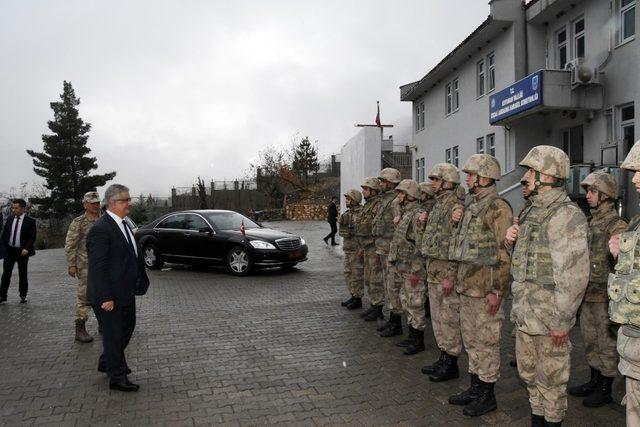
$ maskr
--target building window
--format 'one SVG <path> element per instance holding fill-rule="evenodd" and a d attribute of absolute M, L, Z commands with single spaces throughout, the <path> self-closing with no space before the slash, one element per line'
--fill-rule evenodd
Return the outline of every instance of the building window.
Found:
<path fill-rule="evenodd" d="M 452 86 L 450 82 L 449 84 L 447 84 L 445 88 L 446 104 L 446 113 L 447 115 L 452 113 L 453 109 L 452 96 Z"/>
<path fill-rule="evenodd" d="M 486 78 L 485 67 L 485 63 L 484 59 L 477 62 L 477 97 L 482 97 L 485 93 L 485 82 Z"/>
<path fill-rule="evenodd" d="M 459 108 L 459 85 L 457 77 L 452 83 L 453 97 L 453 110 L 454 112 L 458 110 Z"/>
<path fill-rule="evenodd" d="M 418 132 L 424 129 L 425 125 L 425 110 L 424 101 L 417 103 L 415 107 L 415 132 Z"/>
<path fill-rule="evenodd" d="M 635 125 L 634 127 L 635 117 L 634 104 L 626 105 L 619 108 L 620 132 L 620 137 L 622 141 L 622 145 L 624 150 L 624 156 L 628 153 L 635 142 Z"/>
<path fill-rule="evenodd" d="M 635 36 L 635 12 L 636 0 L 620 0 L 620 12 L 619 17 L 620 25 L 619 23 L 620 33 L 620 43 L 625 42 L 631 39 Z"/>
<path fill-rule="evenodd" d="M 584 18 L 581 18 L 576 21 L 574 21 L 573 26 L 574 54 L 573 57 L 576 58 L 585 58 L 585 23 Z"/>
<path fill-rule="evenodd" d="M 476 153 L 481 154 L 483 154 L 485 151 L 485 142 L 484 137 L 479 137 L 481 138 L 477 138 L 476 143 Z"/>
<path fill-rule="evenodd" d="M 492 53 L 487 56 L 488 71 L 488 92 L 490 92 L 494 90 L 496 85 L 495 66 L 495 55 L 496 54 Z"/>
<path fill-rule="evenodd" d="M 425 165 L 425 159 L 424 157 L 420 159 L 420 163 L 421 171 L 419 179 L 418 183 L 419 182 L 424 182 L 426 179 L 425 174 L 426 176 Z"/>
<path fill-rule="evenodd" d="M 448 163 L 452 163 L 452 150 L 453 149 L 449 148 L 445 150 L 445 162 Z"/>
<path fill-rule="evenodd" d="M 458 161 L 459 155 L 458 157 L 459 151 L 458 146 L 454 146 L 452 149 L 452 159 L 451 163 L 455 166 L 458 167 Z"/>
<path fill-rule="evenodd" d="M 558 69 L 564 69 L 567 63 L 568 57 L 567 34 L 566 27 L 556 33 L 556 60 Z"/>
<path fill-rule="evenodd" d="M 490 155 L 495 157 L 496 153 L 495 144 L 495 134 L 490 134 L 486 136 L 487 154 L 491 154 Z"/>

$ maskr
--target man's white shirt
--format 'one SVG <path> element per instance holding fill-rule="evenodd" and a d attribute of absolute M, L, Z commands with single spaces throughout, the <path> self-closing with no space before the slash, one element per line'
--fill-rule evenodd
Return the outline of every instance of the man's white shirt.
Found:
<path fill-rule="evenodd" d="M 131 230 L 127 226 L 125 229 L 124 219 L 119 217 L 119 216 L 107 209 L 106 211 L 116 223 L 119 227 L 124 236 L 126 241 L 129 242 L 129 239 L 133 244 L 133 245 L 136 256 L 138 255 L 137 246 L 135 243 L 135 239 Z"/>

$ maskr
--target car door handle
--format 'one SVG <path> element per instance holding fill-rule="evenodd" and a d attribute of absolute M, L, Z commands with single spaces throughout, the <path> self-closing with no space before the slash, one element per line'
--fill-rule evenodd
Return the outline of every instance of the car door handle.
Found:
<path fill-rule="evenodd" d="M 189 237 L 190 235 L 190 233 L 186 232 L 185 232 L 182 234 L 186 237 Z"/>

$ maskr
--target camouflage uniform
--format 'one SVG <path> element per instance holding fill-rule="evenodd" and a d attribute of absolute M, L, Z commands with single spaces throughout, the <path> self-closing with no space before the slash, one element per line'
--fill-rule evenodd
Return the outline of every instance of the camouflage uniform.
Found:
<path fill-rule="evenodd" d="M 627 426 L 640 426 L 640 287 L 637 282 L 640 275 L 640 246 L 637 242 L 640 238 L 640 215 L 636 215 L 631 221 L 627 232 L 622 234 L 619 243 L 618 261 L 615 267 L 615 274 L 610 274 L 608 281 L 608 294 L 610 299 L 609 310 L 610 318 L 613 322 L 621 324 L 618 334 L 617 343 L 617 348 L 620 358 L 618 369 L 626 378 L 626 394 L 622 402 L 626 407 Z M 640 171 L 640 143 L 636 142 L 622 164 L 622 168 L 636 172 Z"/>
<path fill-rule="evenodd" d="M 379 307 L 380 315 L 382 306 L 384 302 L 384 289 L 382 279 L 382 268 L 379 255 L 376 253 L 375 240 L 372 234 L 373 221 L 377 214 L 380 208 L 380 196 L 376 195 L 366 199 L 362 211 L 355 228 L 355 236 L 358 237 L 361 244 L 359 255 L 363 261 L 364 281 L 364 288 L 366 289 L 370 303 L 372 307 Z M 379 181 L 375 178 L 368 178 L 364 180 L 367 187 L 374 185 L 379 189 Z M 370 312 L 370 310 L 362 314 L 363 317 L 367 316 Z"/>
<path fill-rule="evenodd" d="M 396 199 L 396 190 L 389 190 L 381 194 L 380 199 L 380 207 L 374 220 L 372 232 L 375 239 L 376 252 L 379 256 L 382 269 L 382 278 L 384 289 L 388 299 L 389 307 L 396 307 L 400 310 L 399 291 L 399 287 L 396 286 L 395 276 L 396 274 L 394 266 L 388 264 L 388 260 L 389 252 L 395 229 L 393 221 L 395 217 L 400 215 L 400 207 Z M 382 170 L 378 179 L 383 179 L 397 185 L 400 181 L 400 172 L 392 168 L 386 168 Z"/>
<path fill-rule="evenodd" d="M 596 190 L 598 206 L 592 209 L 589 221 L 590 275 L 589 283 L 580 311 L 580 328 L 585 346 L 586 356 L 591 372 L 591 377 L 587 383 L 569 388 L 568 393 L 575 396 L 588 396 L 582 403 L 588 407 L 600 407 L 612 401 L 611 384 L 617 373 L 616 367 L 618 362 L 615 336 L 610 331 L 611 324 L 608 314 L 608 298 L 606 289 L 608 276 L 612 271 L 614 262 L 609 250 L 608 243 L 611 237 L 627 230 L 627 223 L 618 216 L 614 202 L 618 196 L 618 188 L 614 177 L 604 172 L 595 172 L 588 175 L 581 184 L 585 190 Z"/>
<path fill-rule="evenodd" d="M 95 223 L 97 219 L 91 219 L 86 214 L 82 214 L 74 219 L 70 225 L 66 236 L 65 245 L 65 253 L 68 267 L 76 267 L 77 271 L 77 277 L 79 280 L 77 288 L 77 293 L 76 312 L 75 317 L 76 321 L 87 321 L 89 312 L 92 310 L 86 299 L 86 284 L 88 263 L 86 247 L 86 237 L 90 229 Z"/>
<path fill-rule="evenodd" d="M 508 294 L 509 281 L 510 256 L 502 243 L 507 230 L 511 225 L 513 214 L 511 207 L 504 199 L 499 198 L 494 181 L 487 187 L 480 187 L 479 177 L 489 178 L 495 181 L 501 178 L 500 165 L 495 158 L 487 154 L 476 154 L 469 159 L 463 168 L 463 172 L 476 174 L 477 178 L 472 199 L 465 208 L 454 239 L 450 247 L 450 258 L 459 262 L 456 290 L 460 297 L 460 314 L 462 338 L 469 360 L 469 369 L 471 384 L 467 391 L 450 397 L 450 403 L 465 405 L 474 402 L 464 410 L 464 414 L 470 416 L 478 416 L 496 409 L 496 404 L 493 386 L 500 376 L 500 342 L 502 321 L 504 317 L 502 304 L 493 316 L 487 312 L 486 297 L 491 293 L 501 298 Z"/>
<path fill-rule="evenodd" d="M 360 246 L 359 240 L 355 235 L 355 226 L 361 213 L 363 208 L 360 204 L 361 199 L 357 190 L 351 190 L 344 195 L 350 197 L 353 201 L 346 211 L 339 217 L 339 234 L 343 239 L 343 250 L 345 254 L 344 265 L 344 270 L 345 280 L 349 291 L 352 297 L 357 298 L 362 298 L 364 290 L 363 273 L 363 264 L 358 255 L 358 250 Z"/>
<path fill-rule="evenodd" d="M 575 316 L 587 286 L 589 274 L 589 253 L 587 239 L 587 221 L 580 208 L 569 199 L 563 184 L 569 173 L 569 163 L 567 155 L 556 147 L 539 146 L 533 148 L 520 164 L 536 171 L 537 189 L 541 185 L 539 173 L 554 176 L 560 180 L 544 193 L 530 195 L 531 205 L 524 213 L 513 252 L 511 270 L 514 280 L 512 287 L 513 299 L 511 318 L 518 329 L 516 337 L 516 355 L 519 374 L 527 386 L 533 416 L 542 417 L 549 422 L 561 422 L 565 415 L 567 407 L 566 387 L 569 377 L 571 341 L 559 347 L 555 345 L 549 331 L 568 332 L 575 323 Z"/>
<path fill-rule="evenodd" d="M 451 358 L 455 362 L 462 349 L 462 341 L 460 329 L 459 308 L 459 297 L 454 290 L 448 297 L 444 297 L 442 287 L 443 280 L 448 279 L 455 283 L 457 272 L 457 262 L 449 260 L 449 243 L 455 232 L 455 225 L 451 219 L 453 210 L 464 203 L 464 189 L 457 185 L 452 189 L 442 189 L 435 195 L 435 203 L 427 220 L 420 249 L 421 253 L 426 259 L 427 284 L 429 299 L 432 325 L 437 344 L 442 353 L 440 359 Z M 458 170 L 453 165 L 440 163 L 434 166 L 429 177 L 433 179 L 448 175 L 448 179 L 443 180 L 456 184 L 460 182 Z"/>

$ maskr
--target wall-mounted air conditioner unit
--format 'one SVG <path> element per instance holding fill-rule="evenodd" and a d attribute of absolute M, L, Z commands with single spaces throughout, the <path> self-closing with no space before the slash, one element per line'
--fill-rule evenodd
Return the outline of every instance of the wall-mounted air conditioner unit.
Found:
<path fill-rule="evenodd" d="M 599 83 L 599 73 L 597 68 L 593 68 L 586 65 L 584 58 L 577 58 L 568 62 L 565 66 L 565 70 L 571 71 L 571 83 L 573 87 L 578 86 Z"/>

